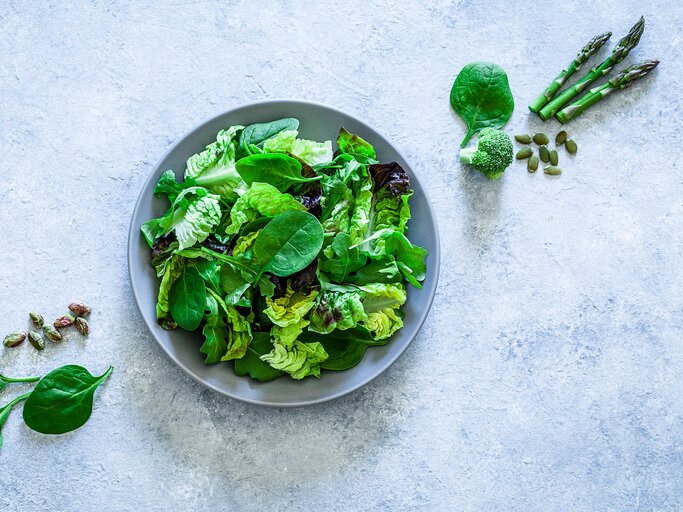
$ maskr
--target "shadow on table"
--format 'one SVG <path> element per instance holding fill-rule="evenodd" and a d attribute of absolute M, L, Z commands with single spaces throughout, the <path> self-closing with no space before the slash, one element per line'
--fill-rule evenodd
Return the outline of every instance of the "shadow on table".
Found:
<path fill-rule="evenodd" d="M 490 180 L 474 169 L 465 168 L 459 174 L 460 185 L 466 204 L 467 214 L 464 225 L 464 233 L 466 238 L 475 250 L 479 251 L 486 248 L 491 237 L 497 230 L 500 206 L 500 197 L 504 184 L 505 176 L 498 180 Z"/>
<path fill-rule="evenodd" d="M 241 488 L 245 493 L 250 489 L 267 489 L 272 492 L 317 482 L 339 476 L 346 467 L 355 465 L 358 460 L 371 460 L 400 425 L 406 412 L 404 396 L 410 383 L 401 370 L 402 365 L 400 360 L 385 373 L 360 390 L 328 403 L 301 408 L 269 408 L 239 402 L 204 388 L 178 372 L 178 382 L 173 387 L 156 387 L 154 399 L 132 404 L 142 424 L 151 430 L 151 436 L 176 458 L 211 475 L 214 484 Z"/>

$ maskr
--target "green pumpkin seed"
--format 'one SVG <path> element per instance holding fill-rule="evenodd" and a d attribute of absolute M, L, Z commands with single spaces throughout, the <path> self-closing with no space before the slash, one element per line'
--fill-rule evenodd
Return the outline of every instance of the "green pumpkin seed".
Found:
<path fill-rule="evenodd" d="M 550 175 L 559 175 L 562 173 L 562 169 L 560 167 L 552 165 L 549 165 L 544 167 L 544 173 Z"/>
<path fill-rule="evenodd" d="M 530 135 L 526 134 L 519 134 L 514 136 L 514 137 L 516 141 L 524 144 L 528 144 L 532 142 L 532 138 Z"/>
<path fill-rule="evenodd" d="M 546 146 L 542 145 L 539 149 L 539 154 L 540 158 L 544 163 L 548 163 L 549 161 L 549 152 Z"/>
<path fill-rule="evenodd" d="M 539 163 L 539 159 L 537 155 L 533 155 L 529 158 L 527 167 L 529 172 L 535 172 L 538 168 Z"/>
<path fill-rule="evenodd" d="M 570 139 L 566 141 L 565 146 L 568 152 L 573 155 L 577 153 L 577 146 L 576 142 L 572 139 Z"/>
<path fill-rule="evenodd" d="M 533 154 L 533 150 L 529 147 L 524 147 L 518 151 L 516 155 L 516 159 L 524 159 L 528 158 Z"/>
<path fill-rule="evenodd" d="M 558 165 L 559 157 L 557 151 L 553 149 L 550 153 L 549 155 L 549 159 L 550 163 L 554 166 L 556 166 Z"/>
<path fill-rule="evenodd" d="M 560 145 L 564 144 L 567 139 L 567 132 L 563 130 L 558 133 L 555 140 L 556 146 L 560 146 Z"/>
<path fill-rule="evenodd" d="M 548 144 L 549 140 L 548 136 L 546 134 L 542 133 L 537 133 L 533 135 L 533 140 L 536 144 L 541 145 L 543 145 Z"/>
<path fill-rule="evenodd" d="M 40 351 L 44 350 L 45 346 L 45 342 L 42 336 L 37 332 L 33 331 L 29 331 L 28 336 L 29 341 L 33 347 Z"/>

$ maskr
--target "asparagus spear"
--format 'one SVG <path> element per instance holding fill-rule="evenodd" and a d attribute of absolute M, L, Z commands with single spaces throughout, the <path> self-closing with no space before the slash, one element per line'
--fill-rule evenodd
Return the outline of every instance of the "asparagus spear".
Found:
<path fill-rule="evenodd" d="M 543 107 L 538 114 L 544 121 L 551 117 L 565 105 L 568 101 L 588 87 L 591 83 L 608 73 L 614 66 L 623 60 L 634 47 L 638 44 L 644 29 L 644 18 L 641 16 L 640 20 L 634 25 L 626 36 L 620 40 L 609 57 L 599 65 L 595 66 L 583 77 L 575 84 L 567 89 L 558 96 Z"/>
<path fill-rule="evenodd" d="M 563 124 L 578 116 L 588 108 L 613 92 L 619 90 L 624 89 L 632 85 L 634 81 L 646 75 L 658 65 L 660 61 L 654 60 L 648 60 L 636 65 L 627 68 L 606 83 L 592 89 L 573 103 L 556 114 L 556 118 Z"/>
<path fill-rule="evenodd" d="M 580 51 L 567 68 L 562 70 L 548 86 L 529 106 L 529 110 L 535 113 L 539 111 L 544 105 L 550 101 L 557 92 L 575 72 L 579 70 L 584 63 L 595 53 L 600 49 L 611 36 L 612 32 L 608 32 L 596 36 L 589 41 Z"/>

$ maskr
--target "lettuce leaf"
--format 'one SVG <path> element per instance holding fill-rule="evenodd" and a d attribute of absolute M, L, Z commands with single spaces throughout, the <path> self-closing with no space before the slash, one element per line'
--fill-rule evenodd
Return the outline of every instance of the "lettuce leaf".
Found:
<path fill-rule="evenodd" d="M 306 208 L 289 194 L 283 193 L 273 186 L 266 183 L 260 183 L 256 182 L 235 202 L 230 212 L 230 219 L 231 223 L 224 229 L 227 234 L 237 234 L 245 223 L 253 221 L 262 216 L 271 217 L 287 211 L 297 210 L 304 211 Z"/>
<path fill-rule="evenodd" d="M 227 350 L 221 358 L 221 361 L 226 361 L 243 357 L 251 341 L 252 337 L 250 321 L 241 315 L 234 306 L 222 304 L 225 314 L 226 323 L 228 330 Z"/>
<path fill-rule="evenodd" d="M 320 377 L 320 363 L 327 359 L 328 355 L 320 342 L 304 343 L 296 340 L 290 348 L 275 339 L 271 352 L 263 355 L 260 359 L 270 364 L 271 367 L 286 372 L 293 378 L 299 380 L 307 376 Z"/>
<path fill-rule="evenodd" d="M 356 188 L 354 196 L 354 204 L 350 222 L 350 226 L 349 233 L 354 244 L 358 243 L 367 237 L 368 233 L 373 231 L 373 225 L 375 210 L 373 206 L 373 195 L 372 190 L 373 186 L 373 182 L 371 178 L 367 176 Z"/>
<path fill-rule="evenodd" d="M 369 143 L 357 135 L 352 134 L 342 127 L 340 130 L 337 142 L 340 152 L 354 156 L 355 158 L 364 163 L 367 161 L 375 161 L 376 157 L 376 153 L 374 147 Z"/>
<path fill-rule="evenodd" d="M 216 299 L 211 295 L 207 295 L 207 302 L 206 306 L 207 312 L 205 318 L 206 322 L 202 332 L 205 337 L 205 341 L 200 348 L 200 352 L 206 355 L 204 363 L 205 365 L 218 363 L 227 351 L 228 330 L 218 303 Z"/>
<path fill-rule="evenodd" d="M 267 308 L 263 311 L 275 325 L 283 327 L 299 323 L 303 318 L 313 307 L 318 291 L 313 289 L 306 295 L 294 291 L 289 284 L 283 297 L 274 299 L 266 297 Z"/>
<path fill-rule="evenodd" d="M 182 273 L 185 266 L 186 259 L 176 255 L 172 255 L 158 272 L 158 275 L 162 278 L 160 283 L 156 309 L 157 321 L 162 328 L 169 330 L 174 329 L 177 325 L 173 319 L 170 312 L 169 296 L 172 286 Z"/>
<path fill-rule="evenodd" d="M 369 253 L 372 258 L 380 258 L 385 257 L 394 258 L 400 271 L 406 280 L 416 287 L 421 288 L 419 281 L 424 280 L 426 273 L 426 258 L 428 254 L 427 250 L 423 248 L 412 244 L 404 234 L 392 228 L 385 228 L 375 233 L 370 237 L 359 244 L 363 247 L 370 245 Z"/>
<path fill-rule="evenodd" d="M 333 153 L 331 141 L 320 142 L 297 138 L 298 130 L 286 130 L 267 140 L 263 144 L 263 149 L 268 152 L 288 153 L 297 157 L 309 165 L 318 165 L 328 163 L 333 160 Z"/>
<path fill-rule="evenodd" d="M 236 374 L 242 376 L 247 375 L 261 382 L 267 382 L 278 378 L 285 373 L 281 370 L 275 369 L 266 362 L 261 360 L 261 356 L 265 355 L 273 349 L 269 334 L 264 332 L 255 332 L 246 352 L 242 358 L 235 359 L 234 370 Z"/>
<path fill-rule="evenodd" d="M 402 284 L 398 283 L 392 284 L 377 283 L 360 287 L 366 294 L 363 300 L 363 306 L 364 310 L 367 315 L 367 319 L 360 322 L 360 324 L 365 326 L 372 334 L 375 340 L 380 340 L 388 338 L 403 326 L 403 321 L 400 315 L 399 309 L 405 302 L 407 298 L 406 292 Z"/>
<path fill-rule="evenodd" d="M 367 320 L 368 316 L 364 310 L 363 301 L 365 294 L 361 291 L 343 293 L 345 292 L 326 291 L 320 295 L 315 308 L 311 312 L 309 330 L 323 334 L 329 333 L 336 329 L 345 330 L 355 327 L 359 322 Z"/>
<path fill-rule="evenodd" d="M 235 169 L 235 156 L 237 145 L 237 139 L 243 127 L 239 126 L 232 126 L 226 130 L 222 130 L 218 133 L 216 141 L 208 145 L 205 150 L 190 157 L 187 161 L 185 173 L 185 179 L 193 179 L 195 184 L 204 187 L 217 194 L 231 201 L 236 200 L 242 183 L 241 178 Z"/>

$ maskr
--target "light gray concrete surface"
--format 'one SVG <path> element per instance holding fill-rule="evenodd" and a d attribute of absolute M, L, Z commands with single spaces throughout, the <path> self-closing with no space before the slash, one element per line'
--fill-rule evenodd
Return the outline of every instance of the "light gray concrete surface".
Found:
<path fill-rule="evenodd" d="M 66 7 L 64 2 L 3 2 L 0 6 L 0 223 L 2 227 L 0 261 L 0 332 L 23 327 L 29 308 L 56 317 L 72 297 L 94 304 L 91 339 L 74 336 L 39 355 L 28 346 L 0 352 L 0 371 L 15 375 L 41 373 L 66 363 L 79 363 L 98 373 L 113 363 L 116 371 L 98 395 L 92 421 L 74 433 L 50 438 L 27 430 L 16 412 L 3 429 L 4 445 L 0 451 L 0 509 L 10 511 L 226 510 L 430 510 L 606 511 L 683 509 L 682 385 L 683 294 L 682 290 L 683 176 L 680 165 L 682 52 L 680 23 L 683 10 L 677 2 L 475 2 L 436 0 L 395 2 L 350 0 L 346 2 L 260 2 L 238 1 L 151 3 L 92 2 Z M 303 98 L 325 102 L 363 117 L 397 142 L 426 183 L 439 219 L 443 250 L 440 288 L 427 324 L 406 354 L 384 375 L 360 391 L 329 404 L 298 410 L 275 410 L 241 404 L 201 388 L 170 363 L 148 335 L 133 301 L 126 266 L 126 235 L 134 201 L 153 164 L 171 144 L 202 119 L 245 102 L 273 97 Z M 495 60 L 508 71 L 517 107 L 508 130 L 557 132 L 559 125 L 531 117 L 525 106 L 595 33 L 612 30 L 614 44 L 643 12 L 648 24 L 640 45 L 624 64 L 657 57 L 663 62 L 653 75 L 601 104 L 567 127 L 580 146 L 575 159 L 560 151 L 564 174 L 556 180 L 514 164 L 500 182 L 490 182 L 460 167 L 455 158 L 465 127 L 450 109 L 447 96 L 456 73 L 470 60 Z M 2 403 L 21 389 L 4 390 Z"/>

